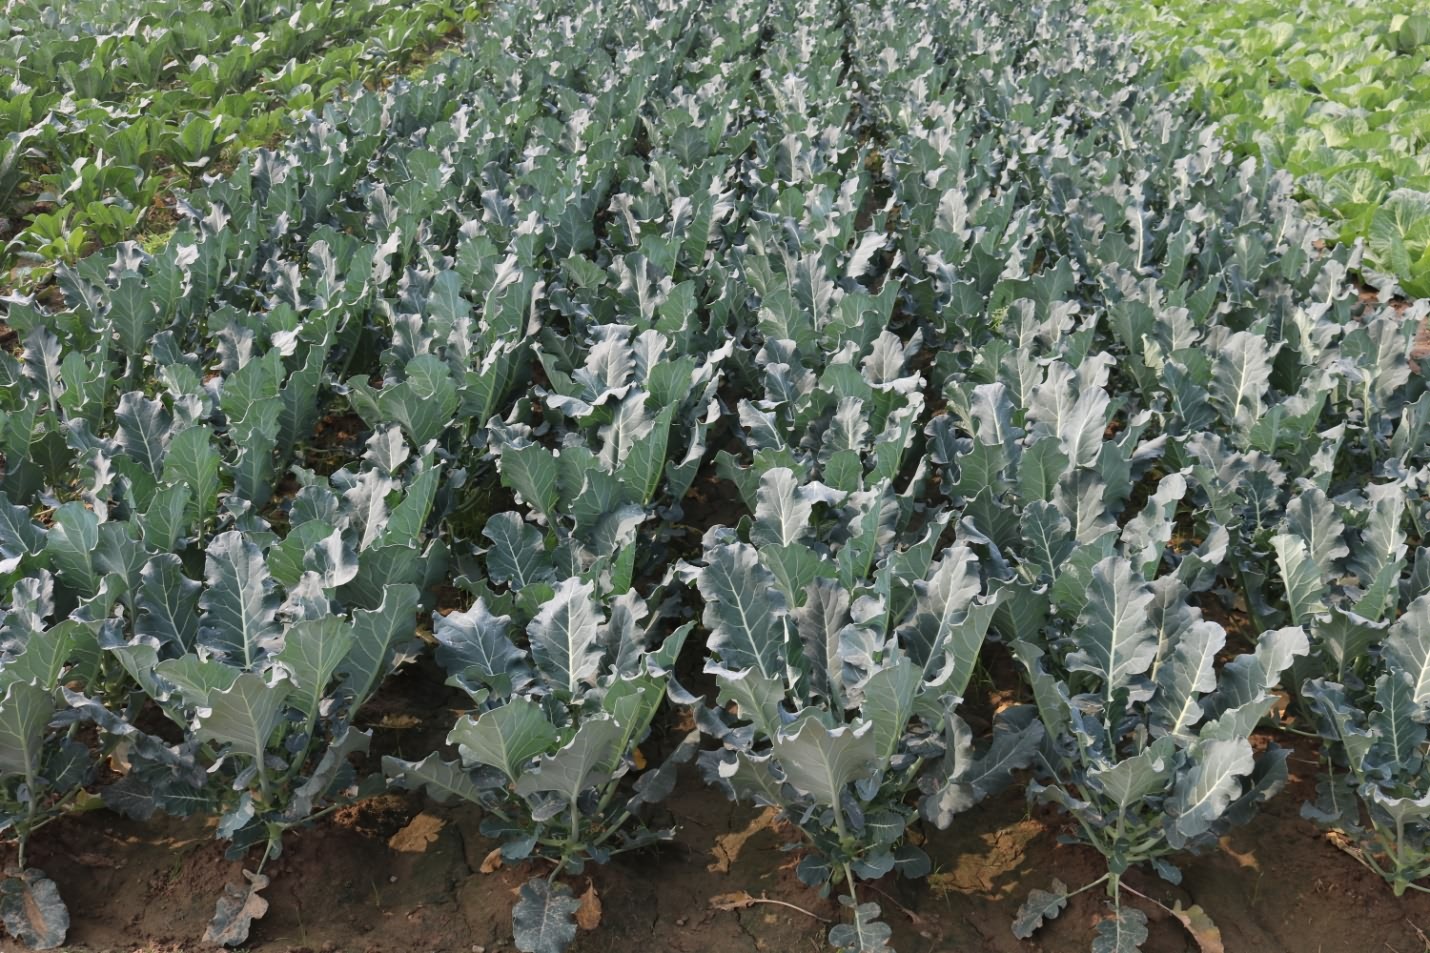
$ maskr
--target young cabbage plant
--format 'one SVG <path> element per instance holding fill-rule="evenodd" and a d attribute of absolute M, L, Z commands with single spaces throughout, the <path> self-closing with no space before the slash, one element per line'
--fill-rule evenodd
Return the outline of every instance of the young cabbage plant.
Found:
<path fill-rule="evenodd" d="M 448 683 L 469 693 L 476 710 L 456 723 L 448 738 L 460 757 L 451 762 L 434 753 L 418 763 L 384 757 L 384 771 L 395 784 L 426 790 L 440 802 L 457 798 L 483 807 L 482 832 L 501 841 L 502 857 L 510 863 L 536 857 L 550 862 L 550 871 L 525 883 L 513 911 L 514 939 L 524 953 L 559 953 L 575 938 L 577 901 L 560 876 L 580 873 L 588 862 L 604 863 L 613 856 L 670 839 L 674 830 L 645 826 L 641 809 L 666 797 L 674 787 L 676 766 L 693 756 L 699 733 L 693 731 L 660 766 L 645 770 L 642 747 L 663 697 L 685 704 L 693 700 L 673 679 L 670 671 L 693 622 L 658 640 L 662 617 L 644 600 L 633 590 L 611 591 L 609 571 L 589 579 L 575 574 L 561 578 L 538 530 L 508 512 L 492 519 L 487 536 L 497 541 L 487 555 L 490 577 L 511 588 L 497 597 L 479 599 L 469 610 L 433 616 L 438 661 L 449 674 Z"/>
<path fill-rule="evenodd" d="M 1107 859 L 1107 874 L 1073 892 L 1057 880 L 1052 891 L 1034 890 L 1015 921 L 1014 934 L 1026 938 L 1062 909 L 1071 895 L 1104 884 L 1117 916 L 1101 923 L 1095 949 L 1135 950 L 1146 935 L 1144 913 L 1123 903 L 1123 874 L 1134 865 L 1145 864 L 1172 884 L 1182 876 L 1169 858 L 1210 846 L 1231 827 L 1249 821 L 1258 806 L 1285 783 L 1286 750 L 1273 747 L 1257 754 L 1249 738 L 1259 721 L 1273 710 L 1280 675 L 1309 650 L 1305 631 L 1294 627 L 1263 632 L 1252 653 L 1239 655 L 1217 669 L 1214 662 L 1226 643 L 1226 632 L 1189 603 L 1187 585 L 1174 573 L 1147 583 L 1131 559 L 1113 553 L 1092 566 L 1085 592 L 1064 591 L 1060 609 L 1071 626 L 1052 625 L 1013 642 L 1013 651 L 1025 667 L 1047 735 L 1038 757 L 1041 779 L 1029 787 L 1030 798 L 1062 808 L 1078 825 L 1072 840 L 1090 845 Z"/>
<path fill-rule="evenodd" d="M 706 602 L 704 623 L 710 632 L 708 672 L 718 681 L 720 709 L 702 712 L 702 728 L 722 745 L 700 756 L 704 776 L 732 797 L 778 808 L 800 832 L 810 852 L 797 866 L 801 880 L 822 890 L 844 883 L 853 923 L 836 925 L 828 939 L 836 948 L 864 953 L 887 950 L 890 932 L 874 902 L 858 902 L 855 879 L 875 880 L 895 870 L 908 878 L 927 875 L 931 860 L 904 836 L 918 816 L 940 828 L 1004 784 L 1033 757 L 1043 734 L 1030 706 L 1006 711 L 996 722 L 991 743 L 980 753 L 957 709 L 972 675 L 997 601 L 985 594 L 977 557 L 961 542 L 935 557 L 947 517 L 935 513 L 911 529 L 913 510 L 886 482 L 849 495 L 818 484 L 798 485 L 791 470 L 778 467 L 762 475 L 756 516 L 743 535 L 720 526 L 706 534 L 703 567 L 685 567 Z"/>
<path fill-rule="evenodd" d="M 1302 690 L 1325 746 L 1326 773 L 1319 784 L 1317 802 L 1303 806 L 1304 815 L 1343 834 L 1351 843 L 1350 854 L 1389 883 L 1397 897 L 1409 890 L 1430 892 L 1430 887 L 1418 882 L 1430 876 L 1430 751 L 1426 725 L 1430 723 L 1430 595 L 1420 595 L 1392 626 L 1374 659 L 1373 684 L 1337 682 L 1322 678 L 1308 680 Z"/>
<path fill-rule="evenodd" d="M 240 945 L 268 904 L 258 893 L 269 883 L 263 866 L 281 852 L 283 834 L 384 788 L 380 778 L 360 779 L 349 758 L 366 752 L 371 734 L 354 725 L 359 711 L 395 667 L 412 657 L 419 595 L 433 566 L 441 566 L 440 551 L 423 543 L 438 472 L 426 458 L 399 470 L 340 471 L 326 480 L 300 470 L 301 487 L 289 508 L 289 532 L 281 539 L 251 514 L 211 540 L 204 556 L 203 582 L 188 577 L 176 557 L 156 556 L 143 569 L 144 626 L 138 636 L 105 644 L 164 714 L 187 732 L 183 744 L 167 747 L 96 705 L 71 699 L 127 748 L 128 774 L 107 791 L 106 803 L 133 816 L 209 812 L 219 815 L 218 836 L 230 842 L 229 857 L 242 857 L 261 847 L 255 870 L 244 872 L 245 884 L 227 886 L 204 939 L 217 944 Z"/>

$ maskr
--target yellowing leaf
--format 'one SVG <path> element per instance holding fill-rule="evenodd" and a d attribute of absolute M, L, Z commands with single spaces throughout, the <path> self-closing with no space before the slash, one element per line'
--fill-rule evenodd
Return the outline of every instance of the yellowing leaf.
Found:
<path fill-rule="evenodd" d="M 1225 953 L 1225 949 L 1219 929 L 1199 905 L 1193 905 L 1184 909 L 1178 900 L 1170 910 L 1196 942 L 1201 953 Z"/>

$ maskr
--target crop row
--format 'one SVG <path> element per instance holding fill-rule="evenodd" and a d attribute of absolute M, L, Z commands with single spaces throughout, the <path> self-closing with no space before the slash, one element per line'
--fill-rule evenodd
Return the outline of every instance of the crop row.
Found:
<path fill-rule="evenodd" d="M 1430 297 L 1430 52 L 1430 14 L 1413 4 L 1401 8 L 1352 0 L 1286 3 L 1247 0 L 1211 5 L 1180 0 L 1128 3 L 1108 1 L 1095 5 L 1118 24 L 1135 32 L 1146 55 L 1166 68 L 1170 79 L 1196 89 L 1199 105 L 1220 122 L 1225 135 L 1240 148 L 1296 175 L 1298 192 L 1335 224 L 1335 237 L 1342 242 L 1366 242 L 1365 265 L 1371 272 L 1395 279 L 1408 297 Z"/>
<path fill-rule="evenodd" d="M 120 20 L 112 4 L 67 5 L 63 15 L 47 3 L 13 0 L 0 19 L 0 49 L 7 50 L 0 72 L 0 218 L 10 222 L 4 255 L 41 262 L 74 261 L 95 243 L 108 244 L 133 236 L 167 182 L 196 180 L 226 148 L 237 149 L 269 142 L 291 121 L 357 84 L 381 78 L 463 23 L 477 8 L 434 0 L 416 4 L 369 0 L 347 4 L 321 0 L 263 5 L 251 2 L 194 4 L 163 0 L 124 5 Z"/>
<path fill-rule="evenodd" d="M 856 883 L 931 869 L 909 827 L 940 826 L 1013 780 L 1070 815 L 1083 842 L 1105 855 L 1110 904 L 1095 950 L 1135 950 L 1147 919 L 1120 885 L 1133 864 L 1178 880 L 1177 859 L 1246 820 L 1285 782 L 1285 752 L 1250 735 L 1286 721 L 1321 734 L 1327 767 L 1318 817 L 1354 840 L 1397 891 L 1415 888 L 1430 864 L 1430 787 L 1423 778 L 1430 693 L 1429 396 L 1411 361 L 1413 332 L 1427 307 L 1363 309 L 1347 283 L 1357 250 L 1322 248 L 1325 228 L 1298 208 L 1289 176 L 1249 159 L 1237 166 L 1179 96 L 1146 85 L 1134 55 L 1071 4 L 907 4 L 525 0 L 492 8 L 490 29 L 420 79 L 329 106 L 281 150 L 256 149 L 192 197 L 175 238 L 151 255 L 131 242 L 58 271 L 63 308 L 12 298 L 7 316 L 24 349 L 0 358 L 0 572 L 7 576 L 0 664 L 0 792 L 21 856 L 0 897 L 6 928 L 36 947 L 61 943 L 68 920 L 53 883 L 24 863 L 25 841 L 90 788 L 128 816 L 205 814 L 252 869 L 219 900 L 208 940 L 244 943 L 285 834 L 391 784 L 476 803 L 507 861 L 542 860 L 512 911 L 519 949 L 555 953 L 574 940 L 577 900 L 562 877 L 668 837 L 651 812 L 688 761 L 733 797 L 780 806 L 805 845 L 798 875 L 850 908 L 828 939 L 838 950 L 886 951 L 891 933 Z M 425 643 L 469 704 L 442 753 L 369 765 L 360 708 Z M 960 711 L 986 641 L 1002 642 L 1026 674 L 1015 704 L 977 733 Z M 658 762 L 641 748 L 663 704 L 694 707 L 697 727 Z M 1035 890 L 1013 929 L 1027 936 L 1075 890 Z M 686 512 L 696 483 L 733 494 L 717 525 Z M 315 439 L 327 414 L 360 419 L 361 450 Z M 679 658 L 702 658 L 711 698 L 691 693 L 675 677 Z M 1250 618 L 1250 638 L 1222 629 L 1229 610 Z"/>

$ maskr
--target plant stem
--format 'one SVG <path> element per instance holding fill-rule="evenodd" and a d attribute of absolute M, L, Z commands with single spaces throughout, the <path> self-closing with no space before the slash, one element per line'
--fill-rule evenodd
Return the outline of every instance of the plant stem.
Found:
<path fill-rule="evenodd" d="M 276 839 L 274 833 L 270 831 L 263 855 L 255 871 L 255 875 L 261 874 L 264 867 L 272 855 L 274 845 Z"/>
<path fill-rule="evenodd" d="M 304 734 L 307 740 L 304 748 L 300 755 L 296 753 L 288 768 L 284 773 L 282 779 L 284 783 L 289 783 L 307 761 L 311 754 L 313 748 L 314 732 L 316 728 L 317 714 L 316 709 L 307 719 L 304 729 Z"/>
<path fill-rule="evenodd" d="M 50 808 L 50 815 L 31 824 L 27 832 L 27 838 L 61 816 L 61 810 L 83 790 L 77 787 L 66 794 Z"/>
<path fill-rule="evenodd" d="M 35 785 L 34 753 L 26 750 L 25 779 L 27 796 L 25 822 L 18 834 L 17 861 L 20 871 L 24 870 L 28 838 L 35 828 L 35 819 L 37 800 L 37 793 Z"/>
<path fill-rule="evenodd" d="M 1102 875 L 1102 876 L 1088 883 L 1065 896 L 1069 899 L 1106 882 L 1112 879 L 1113 875 L 1109 872 Z"/>
<path fill-rule="evenodd" d="M 926 759 L 922 756 L 916 758 L 905 773 L 900 785 L 900 790 L 905 790 L 913 782 L 917 779 L 919 772 L 924 764 Z"/>
<path fill-rule="evenodd" d="M 353 803 L 345 800 L 332 804 L 325 808 L 314 813 L 290 826 L 297 826 L 314 822 L 328 815 L 341 808 Z"/>
<path fill-rule="evenodd" d="M 270 801 L 270 787 L 262 755 L 260 754 L 256 764 L 261 797 L 265 807 L 271 806 Z"/>
<path fill-rule="evenodd" d="M 853 901 L 853 908 L 855 915 L 857 926 L 858 914 L 858 901 L 854 878 L 852 871 L 847 861 L 841 861 L 841 865 L 849 892 L 850 899 Z"/>
<path fill-rule="evenodd" d="M 625 810 L 616 819 L 613 823 L 607 826 L 605 831 L 592 843 L 591 847 L 598 847 L 621 828 L 621 827 L 631 816 L 630 810 Z"/>
<path fill-rule="evenodd" d="M 1119 888 L 1124 889 L 1135 896 L 1155 905 L 1175 917 L 1179 916 L 1173 910 L 1154 898 L 1123 884 Z"/>
<path fill-rule="evenodd" d="M 1247 608 L 1247 612 L 1258 634 L 1269 630 L 1269 625 L 1263 621 L 1256 609 L 1251 593 L 1251 589 L 1247 581 L 1244 569 L 1239 566 L 1237 570 L 1237 577 L 1242 589 Z"/>

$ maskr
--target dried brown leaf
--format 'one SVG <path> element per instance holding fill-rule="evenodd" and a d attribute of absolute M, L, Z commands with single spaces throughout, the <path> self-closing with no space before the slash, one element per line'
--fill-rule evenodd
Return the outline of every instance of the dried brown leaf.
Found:
<path fill-rule="evenodd" d="M 247 881 L 246 885 L 229 883 L 224 885 L 223 894 L 217 902 L 215 914 L 203 938 L 203 942 L 224 946 L 239 946 L 247 940 L 253 920 L 262 918 L 267 912 L 269 903 L 258 894 L 270 883 L 268 876 L 244 870 L 243 875 Z"/>
<path fill-rule="evenodd" d="M 731 912 L 746 909 L 756 905 L 771 905 L 794 911 L 827 924 L 831 921 L 810 910 L 785 901 L 765 896 L 754 897 L 744 890 L 716 895 L 710 898 L 709 904 L 712 909 L 727 912 Z"/>
<path fill-rule="evenodd" d="M 709 905 L 712 909 L 727 912 L 745 909 L 755 905 L 758 901 L 745 890 L 715 895 L 709 899 Z"/>
<path fill-rule="evenodd" d="M 1241 868 L 1259 871 L 1260 867 L 1259 861 L 1251 851 L 1240 853 L 1231 846 L 1231 838 L 1223 836 L 1219 841 L 1219 845 L 1223 852 L 1230 856 Z"/>
<path fill-rule="evenodd" d="M 588 931 L 594 930 L 599 926 L 602 916 L 602 904 L 593 883 L 588 880 L 588 888 L 580 899 L 580 905 L 577 910 L 575 916 L 578 926 L 582 929 Z"/>
<path fill-rule="evenodd" d="M 1196 942 L 1201 953 L 1225 953 L 1225 949 L 1219 929 L 1212 921 L 1203 908 L 1198 905 L 1183 908 L 1178 900 L 1170 910 Z"/>
<path fill-rule="evenodd" d="M 768 808 L 741 831 L 718 836 L 712 852 L 714 862 L 706 866 L 709 872 L 728 873 L 747 841 L 758 833 L 771 827 L 777 815 L 776 808 Z"/>
<path fill-rule="evenodd" d="M 80 851 L 71 854 L 72 858 L 81 865 L 91 868 L 116 869 L 121 867 L 120 861 L 112 857 L 89 851 Z"/>
<path fill-rule="evenodd" d="M 389 839 L 388 846 L 395 851 L 411 853 L 424 853 L 431 844 L 435 843 L 441 830 L 445 825 L 445 821 L 433 815 L 423 812 L 415 816 L 408 824 Z"/>

